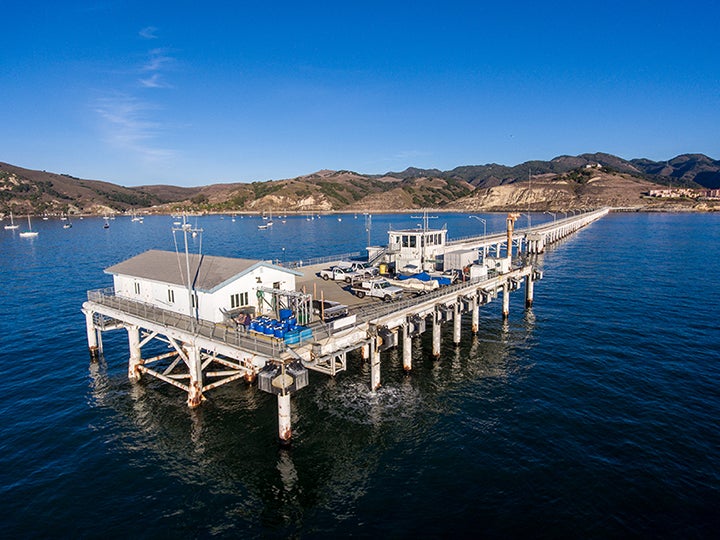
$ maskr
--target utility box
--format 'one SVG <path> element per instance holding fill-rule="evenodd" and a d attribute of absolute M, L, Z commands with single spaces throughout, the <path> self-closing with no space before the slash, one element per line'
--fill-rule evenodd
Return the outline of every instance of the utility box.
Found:
<path fill-rule="evenodd" d="M 445 252 L 444 257 L 444 265 L 443 267 L 444 271 L 453 270 L 460 270 L 474 263 L 478 258 L 478 249 L 466 249 L 464 250 L 458 250 Z"/>
<path fill-rule="evenodd" d="M 503 258 L 493 258 L 487 257 L 484 263 L 488 270 L 494 271 L 500 274 L 506 273 L 510 271 L 510 266 L 511 264 L 509 259 L 505 257 Z"/>
<path fill-rule="evenodd" d="M 488 268 L 483 265 L 474 264 L 470 266 L 469 273 L 469 279 L 482 279 L 487 278 L 488 274 Z"/>

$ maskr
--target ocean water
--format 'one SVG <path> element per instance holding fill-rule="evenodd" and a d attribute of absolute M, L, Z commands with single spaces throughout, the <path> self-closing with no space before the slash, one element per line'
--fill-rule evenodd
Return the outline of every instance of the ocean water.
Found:
<path fill-rule="evenodd" d="M 34 221 L 39 237 L 30 240 L 0 229 L 0 329 L 2 334 L 0 412 L 0 516 L 5 538 L 87 537 L 122 538 L 294 537 L 319 538 L 343 536 L 397 538 L 469 537 L 720 538 L 720 330 L 716 311 L 720 294 L 720 216 L 711 214 L 612 214 L 548 249 L 535 260 L 546 276 L 536 284 L 533 310 L 523 310 L 523 292 L 512 294 L 510 319 L 503 323 L 498 300 L 483 308 L 477 337 L 463 325 L 463 342 L 455 349 L 447 327 L 440 359 L 431 358 L 430 332 L 413 342 L 413 372 L 405 375 L 398 350 L 382 354 L 382 388 L 369 392 L 369 367 L 358 357 L 350 357 L 349 370 L 333 378 L 311 372 L 310 385 L 293 396 L 293 444 L 288 450 L 277 446 L 276 399 L 240 381 L 210 392 L 201 409 L 188 410 L 183 392 L 153 380 L 132 385 L 127 379 L 127 333 L 120 331 L 104 333 L 105 359 L 90 363 L 81 308 L 87 290 L 112 284 L 102 269 L 150 248 L 175 249 L 170 217 L 150 217 L 142 224 L 118 217 L 106 231 L 99 219 L 76 220 L 72 229 L 63 230 L 59 221 Z M 295 216 L 267 231 L 258 231 L 259 218 L 199 217 L 204 254 L 287 260 L 362 250 L 369 236 L 363 215 L 308 220 Z M 482 233 L 482 223 L 463 214 L 438 216 L 430 226 L 447 225 L 451 238 Z M 372 216 L 371 242 L 385 244 L 387 227 L 414 227 L 418 219 L 400 215 Z M 503 230 L 505 214 L 487 214 L 487 233 Z M 532 224 L 554 218 L 536 214 Z"/>

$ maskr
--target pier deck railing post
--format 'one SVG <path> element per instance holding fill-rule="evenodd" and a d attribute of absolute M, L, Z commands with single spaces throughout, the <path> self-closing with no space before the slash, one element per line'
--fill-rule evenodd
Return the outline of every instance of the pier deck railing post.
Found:
<path fill-rule="evenodd" d="M 531 308 L 533 304 L 534 290 L 534 279 L 533 281 L 532 271 L 525 277 L 525 304 L 526 308 Z"/>
<path fill-rule="evenodd" d="M 510 292 L 510 288 L 508 282 L 504 282 L 502 290 L 503 298 L 502 315 L 503 319 L 507 319 L 509 316 L 509 308 Z"/>
<path fill-rule="evenodd" d="M 409 323 L 402 324 L 403 348 L 403 367 L 406 372 L 412 371 L 412 338 L 410 334 Z"/>
<path fill-rule="evenodd" d="M 92 360 L 97 360 L 99 357 L 98 334 L 94 324 L 94 312 L 90 311 L 85 311 L 86 323 L 86 327 L 89 353 Z"/>
<path fill-rule="evenodd" d="M 472 333 L 477 334 L 479 330 L 479 303 L 477 291 L 472 300 Z"/>
<path fill-rule="evenodd" d="M 459 300 L 454 304 L 453 323 L 453 340 L 456 347 L 460 345 L 461 337 L 461 319 L 460 302 Z"/>
<path fill-rule="evenodd" d="M 194 345 L 186 344 L 186 348 L 188 355 L 188 365 L 190 377 L 187 405 L 192 408 L 199 406 L 203 400 L 202 389 L 203 384 L 202 361 L 200 348 Z"/>
<path fill-rule="evenodd" d="M 290 402 L 291 393 L 277 394 L 278 416 L 278 433 L 281 444 L 288 444 L 290 441 L 292 433 L 291 424 L 291 400 Z"/>
<path fill-rule="evenodd" d="M 138 381 L 141 377 L 141 372 L 139 368 L 143 363 L 141 352 L 139 332 L 139 327 L 135 325 L 128 325 L 126 328 L 128 333 L 129 349 L 130 355 L 128 369 L 128 376 L 131 381 Z"/>
<path fill-rule="evenodd" d="M 369 344 L 369 346 L 371 373 L 371 391 L 376 391 L 380 386 L 380 354 L 377 342 L 377 337 Z"/>
<path fill-rule="evenodd" d="M 432 353 L 435 358 L 440 358 L 440 348 L 441 326 L 440 320 L 441 314 L 437 311 L 433 313 L 432 336 Z"/>

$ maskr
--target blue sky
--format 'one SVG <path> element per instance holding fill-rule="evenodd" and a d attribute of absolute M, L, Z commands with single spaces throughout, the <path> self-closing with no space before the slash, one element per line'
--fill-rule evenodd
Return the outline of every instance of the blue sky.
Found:
<path fill-rule="evenodd" d="M 628 158 L 669 159 L 681 153 L 698 152 L 720 159 L 720 3 L 714 1 L 496 2 L 413 1 L 217 2 L 168 1 L 22 2 L 4 2 L 0 59 L 0 160 L 24 167 L 110 181 L 128 186 L 159 183 L 191 186 L 220 182 L 247 182 L 294 177 L 321 169 L 344 169 L 373 174 L 415 167 L 444 169 L 492 162 L 510 165 L 567 154 L 602 151 Z"/>

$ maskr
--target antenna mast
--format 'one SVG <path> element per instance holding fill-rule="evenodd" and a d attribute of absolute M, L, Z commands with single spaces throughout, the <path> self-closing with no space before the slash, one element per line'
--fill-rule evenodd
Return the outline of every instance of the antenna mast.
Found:
<path fill-rule="evenodd" d="M 188 299 L 188 313 L 191 319 L 191 331 L 195 333 L 195 323 L 199 317 L 197 297 L 194 295 L 193 284 L 190 275 L 190 265 L 189 254 L 188 233 L 194 237 L 203 232 L 203 230 L 197 227 L 193 228 L 191 224 L 187 222 L 187 217 L 183 213 L 183 222 L 181 226 L 171 228 L 175 239 L 175 232 L 183 232 L 186 268 Z M 177 252 L 177 240 L 176 243 L 176 254 Z"/>

